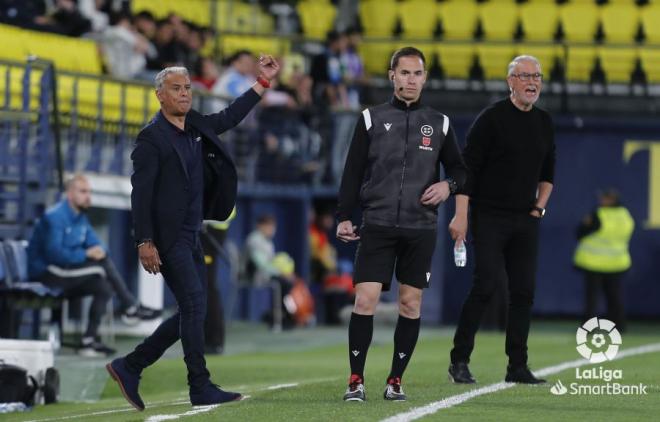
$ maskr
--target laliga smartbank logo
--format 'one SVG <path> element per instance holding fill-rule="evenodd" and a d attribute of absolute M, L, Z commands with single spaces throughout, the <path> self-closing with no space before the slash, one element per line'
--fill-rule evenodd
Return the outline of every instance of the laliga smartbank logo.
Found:
<path fill-rule="evenodd" d="M 632 385 L 624 384 L 618 382 L 624 378 L 622 369 L 607 369 L 599 366 L 583 369 L 579 367 L 575 368 L 575 377 L 577 381 L 565 386 L 559 379 L 550 389 L 551 393 L 555 395 L 647 395 L 647 386 L 641 383 Z M 614 323 L 606 319 L 594 317 L 585 322 L 582 326 L 578 328 L 576 334 L 577 350 L 579 354 L 593 364 L 610 361 L 615 358 L 622 343 L 622 338 Z"/>
<path fill-rule="evenodd" d="M 599 319 L 595 317 L 590 319 L 577 329 L 576 336 L 577 346 L 577 350 L 579 354 L 592 363 L 600 363 L 605 361 L 614 359 L 622 342 L 621 336 L 614 323 L 606 319 Z"/>

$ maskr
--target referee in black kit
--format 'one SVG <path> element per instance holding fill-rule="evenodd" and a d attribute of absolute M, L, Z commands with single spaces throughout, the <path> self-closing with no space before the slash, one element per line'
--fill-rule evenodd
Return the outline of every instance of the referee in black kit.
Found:
<path fill-rule="evenodd" d="M 406 47 L 395 52 L 391 59 L 389 74 L 395 93 L 389 102 L 364 110 L 356 126 L 346 162 L 339 193 L 337 237 L 345 242 L 360 240 L 355 260 L 356 299 L 349 326 L 349 356 L 351 371 L 348 388 L 344 396 L 344 401 L 364 401 L 364 366 L 373 331 L 373 316 L 382 290 L 389 290 L 393 271 L 400 283 L 399 296 L 399 316 L 394 336 L 394 353 L 384 395 L 385 400 L 406 400 L 401 385 L 401 378 L 414 350 L 419 332 L 422 289 L 429 286 L 431 261 L 436 241 L 437 207 L 464 183 L 466 172 L 448 117 L 429 107 L 420 104 L 420 95 L 426 79 L 424 54 L 416 48 Z M 363 210 L 362 227 L 359 235 L 350 219 L 359 202 Z M 439 175 L 441 162 L 449 176 L 440 182 Z"/>
<path fill-rule="evenodd" d="M 528 368 L 527 343 L 535 285 L 539 224 L 545 213 L 545 208 L 552 190 L 555 159 L 554 133 L 552 120 L 547 112 L 534 106 L 541 92 L 543 75 L 539 61 L 531 56 L 518 56 L 509 64 L 507 79 L 511 96 L 488 107 L 477 117 L 467 135 L 467 143 L 463 156 L 468 169 L 468 178 L 464 189 L 456 198 L 456 213 L 449 226 L 451 237 L 457 241 L 464 240 L 467 232 L 468 204 L 471 204 L 471 221 L 475 250 L 475 265 L 473 286 L 464 304 L 454 338 L 454 347 L 451 351 L 450 379 L 457 383 L 475 383 L 468 367 L 481 317 L 494 291 L 506 279 L 509 289 L 509 306 L 505 349 L 509 359 L 505 381 L 537 385 L 546 381 L 535 377 Z"/>

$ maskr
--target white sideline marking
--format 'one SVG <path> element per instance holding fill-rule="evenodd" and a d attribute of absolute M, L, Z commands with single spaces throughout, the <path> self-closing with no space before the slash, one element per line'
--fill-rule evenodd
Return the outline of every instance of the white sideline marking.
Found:
<path fill-rule="evenodd" d="M 121 408 L 111 409 L 87 413 L 60 417 L 29 420 L 25 422 L 46 422 L 73 419 L 116 413 L 131 412 L 136 411 L 132 406 L 122 406 Z M 160 407 L 166 407 L 187 404 L 191 402 L 187 399 L 185 400 L 172 402 L 172 401 L 147 402 L 148 409 L 154 409 Z M 250 391 L 260 391 L 275 390 L 299 386 L 301 383 L 297 382 L 295 383 L 289 383 L 273 385 L 255 389 Z M 322 378 L 307 380 L 303 383 L 311 383 L 322 382 L 336 379 L 336 377 L 331 378 Z M 212 409 L 206 409 L 207 406 L 200 406 L 193 409 L 194 410 L 203 408 L 205 412 Z M 251 396 L 243 394 L 243 400 L 250 398 Z M 168 420 L 172 418 L 160 419 L 161 420 Z M 165 415 L 154 415 L 157 416 L 167 416 Z M 246 386 L 241 386 L 243 390 Z M 151 422 L 151 418 L 146 420 Z M 178 417 L 185 414 L 183 414 L 176 416 Z M 157 421 L 155 418 L 153 422 Z"/>
<path fill-rule="evenodd" d="M 299 385 L 299 383 L 288 383 L 286 384 L 280 384 L 267 387 L 266 386 L 266 390 L 275 390 L 279 389 L 290 388 L 295 387 Z"/>
<path fill-rule="evenodd" d="M 207 412 L 216 408 L 221 405 L 212 405 L 210 406 L 196 406 L 193 410 L 182 413 L 176 414 L 167 414 L 155 415 L 150 417 L 145 420 L 145 422 L 159 422 L 167 420 L 174 420 L 179 418 Z M 287 383 L 285 384 L 279 384 L 266 387 L 261 389 L 255 391 L 271 390 L 275 390 L 295 387 L 299 385 L 299 383 Z M 241 401 L 246 400 L 252 396 L 247 395 L 243 395 Z"/>
<path fill-rule="evenodd" d="M 82 414 L 65 416 L 61 417 L 40 419 L 25 421 L 28 422 L 42 422 L 64 420 L 80 418 L 91 416 L 96 416 L 115 413 L 121 413 L 126 412 L 137 411 L 132 406 L 128 407 L 121 406 L 123 408 L 104 410 L 106 411 L 100 411 Z M 157 402 L 160 406 L 165 407 L 185 404 L 189 403 L 189 399 L 184 401 L 166 402 Z M 156 403 L 148 403 L 152 405 Z"/>
<path fill-rule="evenodd" d="M 460 394 L 448 397 L 442 400 L 430 403 L 390 417 L 382 420 L 381 422 L 397 422 L 412 421 L 433 414 L 440 410 L 455 406 L 476 397 L 506 389 L 515 386 L 515 383 L 501 382 L 489 385 Z M 534 371 L 534 375 L 539 376 L 543 376 L 555 374 L 563 371 L 567 369 L 576 368 L 587 365 L 593 364 L 586 359 L 579 359 L 577 360 L 564 362 L 559 364 Z M 628 349 L 619 352 L 613 360 L 618 360 L 626 357 L 655 352 L 660 352 L 660 343 L 656 343 Z"/>
<path fill-rule="evenodd" d="M 177 414 L 169 414 L 155 415 L 151 416 L 144 421 L 146 422 L 159 422 L 167 420 L 173 420 L 177 419 L 181 417 L 185 417 L 207 412 L 221 406 L 218 404 L 215 405 L 203 406 L 197 406 L 190 410 L 183 413 Z"/>

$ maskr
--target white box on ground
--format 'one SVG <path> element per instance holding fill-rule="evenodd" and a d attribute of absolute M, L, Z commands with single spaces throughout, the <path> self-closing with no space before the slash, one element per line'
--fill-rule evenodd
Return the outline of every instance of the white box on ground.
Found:
<path fill-rule="evenodd" d="M 28 374 L 34 377 L 40 386 L 44 384 L 46 368 L 54 367 L 54 351 L 51 343 L 47 341 L 7 339 L 0 339 L 0 360 L 7 364 L 18 366 L 26 370 Z M 37 394 L 35 403 L 39 404 L 43 404 L 43 394 Z"/>

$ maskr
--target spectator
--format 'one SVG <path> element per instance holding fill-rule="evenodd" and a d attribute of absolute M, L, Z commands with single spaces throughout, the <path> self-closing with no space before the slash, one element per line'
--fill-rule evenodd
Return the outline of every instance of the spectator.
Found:
<path fill-rule="evenodd" d="M 574 262 L 577 268 L 584 272 L 586 289 L 585 300 L 585 320 L 599 315 L 598 309 L 599 289 L 603 290 L 607 300 L 608 318 L 617 324 L 619 331 L 625 331 L 626 325 L 620 281 L 621 277 L 631 266 L 631 259 L 629 251 L 629 242 L 634 229 L 635 223 L 628 210 L 621 204 L 619 194 L 615 189 L 609 189 L 599 194 L 599 204 L 595 211 L 584 217 L 577 230 L 577 235 L 579 242 L 574 255 Z"/>
<path fill-rule="evenodd" d="M 53 9 L 40 16 L 37 16 L 34 21 L 43 30 L 69 36 L 78 37 L 92 30 L 92 25 L 90 21 L 81 14 L 74 0 L 56 0 Z"/>
<path fill-rule="evenodd" d="M 224 258 L 225 263 L 236 273 L 240 261 L 238 250 L 233 242 L 227 238 L 227 232 L 232 221 L 236 215 L 235 207 L 225 221 L 205 221 L 202 228 L 200 237 L 205 256 L 207 280 L 207 312 L 205 320 L 205 354 L 220 354 L 224 353 L 225 337 L 225 322 L 222 292 L 218 285 L 219 270 L 221 266 L 220 260 Z M 238 278 L 236 274 L 232 274 L 234 280 Z"/>
<path fill-rule="evenodd" d="M 142 11 L 133 16 L 133 25 L 137 31 L 151 42 L 155 44 L 156 33 L 158 28 L 155 20 L 153 16 L 150 12 L 146 11 Z"/>
<path fill-rule="evenodd" d="M 93 299 L 89 314 L 89 322 L 78 350 L 79 355 L 91 357 L 115 354 L 115 350 L 100 342 L 98 338 L 98 328 L 107 302 L 115 292 L 122 303 L 122 321 L 133 325 L 141 319 L 146 320 L 157 318 L 161 312 L 144 306 L 130 293 L 123 279 L 93 230 L 85 213 L 91 204 L 91 187 L 85 176 L 77 174 L 67 181 L 66 190 L 66 198 L 47 211 L 36 226 L 28 246 L 28 270 L 30 278 L 40 280 L 48 286 L 62 289 L 66 298 L 92 295 Z"/>
<path fill-rule="evenodd" d="M 275 218 L 271 215 L 264 215 L 258 218 L 255 229 L 247 237 L 242 258 L 244 276 L 253 286 L 262 286 L 273 285 L 280 289 L 280 297 L 284 299 L 291 289 L 292 284 L 295 278 L 293 261 L 289 255 L 284 252 L 276 253 L 273 240 L 277 228 Z M 280 304 L 284 317 L 283 322 L 285 326 L 290 326 L 293 322 L 292 317 L 286 309 L 283 299 Z M 265 317 L 268 321 L 276 324 L 278 319 L 274 316 L 278 310 L 274 308 Z"/>
<path fill-rule="evenodd" d="M 45 4 L 41 1 L 9 0 L 0 0 L 0 22 L 3 23 L 30 29 L 40 29 L 36 21 L 37 16 L 43 15 L 45 12 Z"/>
<path fill-rule="evenodd" d="M 197 61 L 194 67 L 194 75 L 192 79 L 194 85 L 205 91 L 210 91 L 219 77 L 220 73 L 217 65 L 211 58 L 205 57 L 200 57 Z"/>
<path fill-rule="evenodd" d="M 212 91 L 215 95 L 223 96 L 229 99 L 233 99 L 237 97 L 248 88 L 253 85 L 256 79 L 255 74 L 255 60 L 251 52 L 247 50 L 239 50 L 228 59 L 228 67 L 213 86 Z"/>
<path fill-rule="evenodd" d="M 177 47 L 175 37 L 174 26 L 169 20 L 166 19 L 158 21 L 154 40 L 154 44 L 157 50 L 157 56 L 147 61 L 147 69 L 157 71 L 159 71 L 166 67 L 172 66 L 177 64 L 177 56 L 176 51 Z"/>
<path fill-rule="evenodd" d="M 157 54 L 156 48 L 150 43 L 148 39 L 139 33 L 133 26 L 129 15 L 118 15 L 114 24 L 106 29 L 100 37 L 101 45 L 110 72 L 114 77 L 130 79 L 140 77 L 150 79 L 151 74 L 145 75 L 147 61 L 147 57 L 152 59 L 156 58 Z"/>
<path fill-rule="evenodd" d="M 317 212 L 312 211 L 313 217 L 309 229 L 309 235 L 311 262 L 310 261 L 311 282 L 322 286 L 325 312 L 325 323 L 331 325 L 341 324 L 339 315 L 342 308 L 350 303 L 354 291 L 352 279 L 352 263 L 349 261 L 340 267 L 337 260 L 337 251 L 330 241 L 328 234 L 334 227 L 334 216 L 329 210 L 321 210 Z"/>
<path fill-rule="evenodd" d="M 94 32 L 103 32 L 109 25 L 109 15 L 100 10 L 106 2 L 106 0 L 78 0 L 78 7 L 82 15 L 91 22 L 91 30 Z"/>

